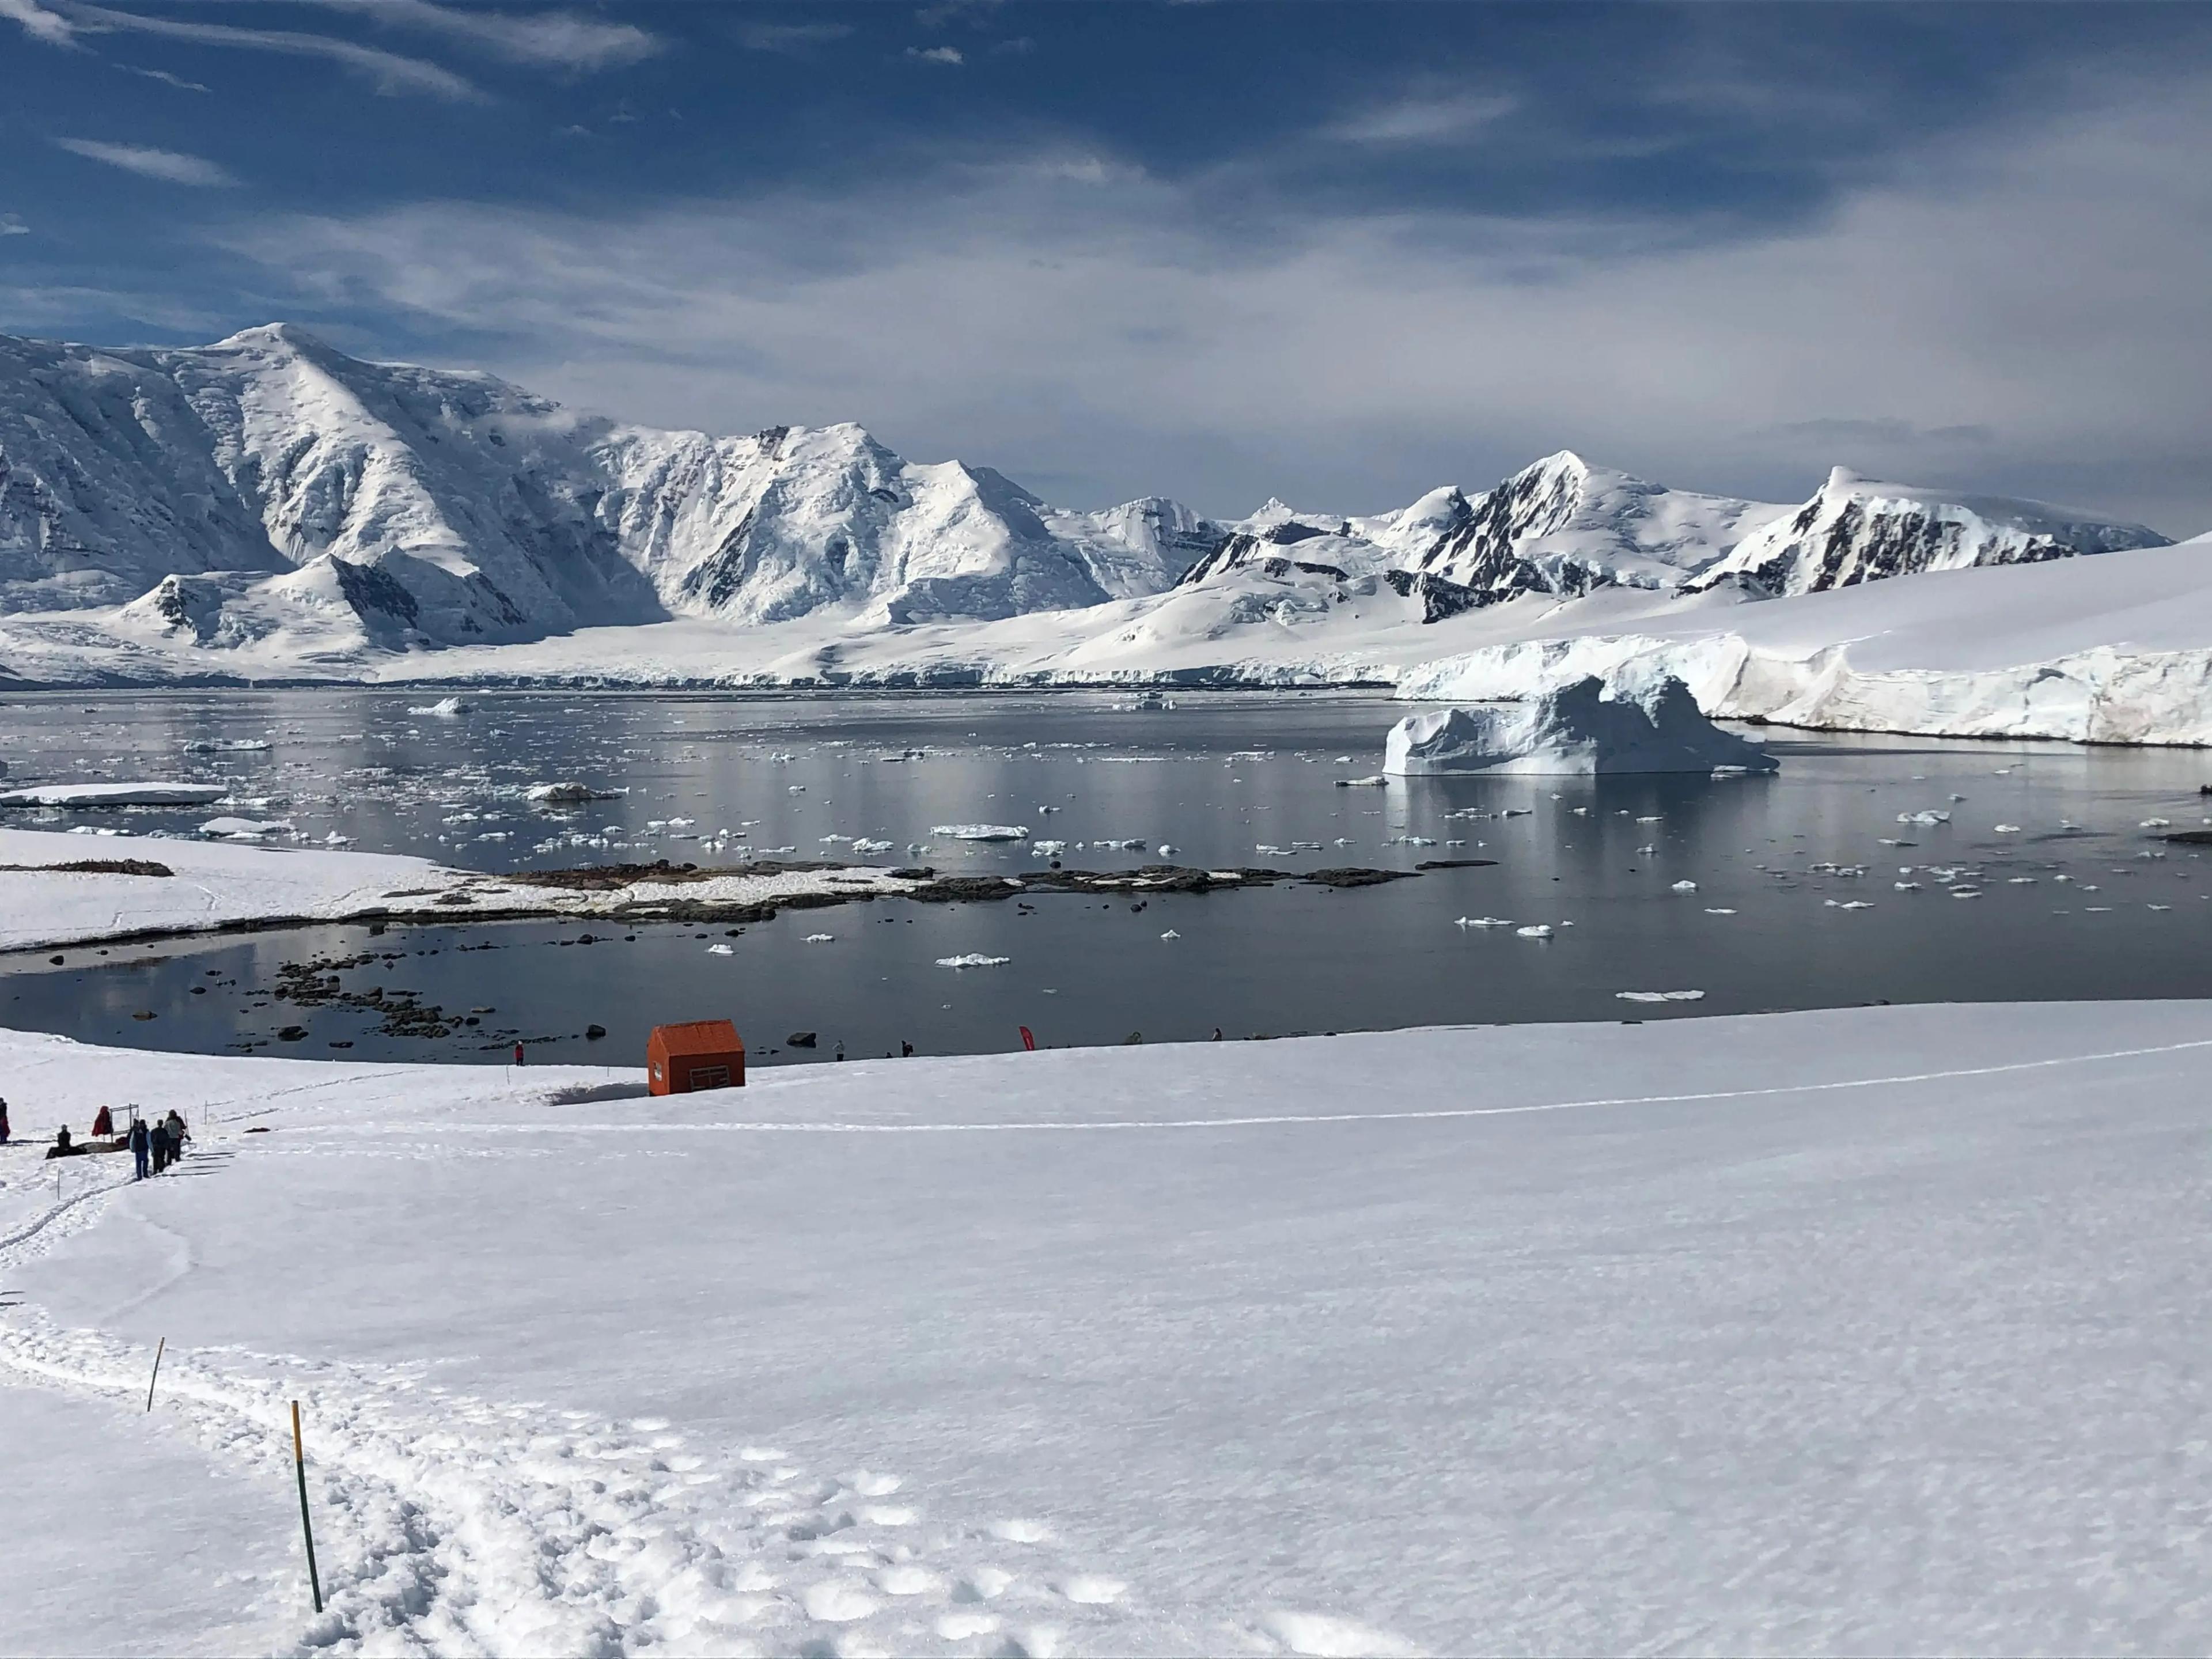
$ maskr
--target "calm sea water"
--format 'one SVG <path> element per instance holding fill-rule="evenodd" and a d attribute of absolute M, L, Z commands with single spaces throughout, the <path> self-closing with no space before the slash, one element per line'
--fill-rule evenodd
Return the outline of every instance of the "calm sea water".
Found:
<path fill-rule="evenodd" d="M 330 838 L 489 871 L 660 858 L 727 865 L 756 854 L 850 857 L 853 839 L 890 844 L 874 859 L 958 872 L 1016 871 L 1041 861 L 1031 846 L 965 844 L 932 833 L 959 821 L 1024 824 L 1076 868 L 1158 862 L 1306 868 L 1481 857 L 1498 863 L 1352 891 L 1299 885 L 1148 901 L 1043 895 L 1033 905 L 883 902 L 794 913 L 745 929 L 567 925 L 319 929 L 0 961 L 0 1022 L 96 1041 L 171 1048 L 502 1061 L 519 1039 L 536 1059 L 635 1061 L 653 1023 L 729 1016 L 760 1063 L 868 1054 L 1010 1049 L 1025 1024 L 1048 1046 L 1542 1019 L 1650 1018 L 1888 1001 L 2212 995 L 2212 870 L 2193 848 L 2162 845 L 2147 818 L 2192 828 L 2212 817 L 2212 761 L 2191 752 L 1765 734 L 1784 768 L 1772 779 L 1423 780 L 1338 788 L 1379 769 L 1384 733 L 1404 708 L 1376 696 L 1185 694 L 1161 710 L 1100 695 L 811 696 L 485 694 L 457 720 L 424 715 L 422 693 L 231 692 L 16 696 L 0 708 L 0 752 L 14 783 L 163 777 L 224 781 L 240 804 L 216 809 L 9 814 L 16 823 L 187 835 L 216 811 L 290 823 L 274 848 Z M 370 956 L 338 974 L 347 989 L 410 990 L 462 1021 L 443 1039 L 388 1034 L 372 1011 L 299 1007 L 271 994 L 286 964 Z M 569 778 L 628 793 L 564 813 L 528 805 L 529 784 Z M 1459 919 L 1551 926 L 1546 941 Z M 954 971 L 939 957 L 1006 957 L 1005 965 Z M 1923 810 L 1951 813 L 1948 823 L 1899 823 Z M 1620 993 L 1703 992 L 1654 1004 Z"/>

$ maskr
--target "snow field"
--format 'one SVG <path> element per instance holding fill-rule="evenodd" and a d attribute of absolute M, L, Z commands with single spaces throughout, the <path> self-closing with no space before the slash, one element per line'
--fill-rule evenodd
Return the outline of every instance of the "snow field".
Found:
<path fill-rule="evenodd" d="M 2200 1650 L 2212 1627 L 2188 1517 L 2212 1502 L 2193 1319 L 2212 1281 L 2195 1236 L 2212 1004 L 1886 1008 L 1647 1024 L 1500 1028 L 870 1064 L 765 1074 L 742 1094 L 645 1100 L 632 1074 L 150 1056 L 0 1037 L 20 1127 L 119 1097 L 179 1103 L 207 1137 L 179 1177 L 57 1203 L 45 1169 L 0 1162 L 0 1275 L 27 1303 L 0 1317 L 0 1379 L 63 1394 L 285 1492 L 281 1401 L 304 1403 L 332 1620 L 270 1632 L 364 1651 L 467 1649 L 1361 1652 L 1517 1649 Z M 155 1336 L 167 1335 L 179 1381 L 148 1425 L 134 1419 Z"/>

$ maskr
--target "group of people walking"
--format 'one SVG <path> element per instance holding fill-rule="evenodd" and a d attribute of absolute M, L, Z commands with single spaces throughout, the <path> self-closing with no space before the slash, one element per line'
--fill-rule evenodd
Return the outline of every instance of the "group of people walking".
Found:
<path fill-rule="evenodd" d="M 149 1121 L 134 1118 L 128 1131 L 128 1143 L 135 1161 L 135 1179 L 143 1179 L 161 1173 L 181 1158 L 188 1133 L 182 1116 L 173 1109 L 166 1116 Z"/>

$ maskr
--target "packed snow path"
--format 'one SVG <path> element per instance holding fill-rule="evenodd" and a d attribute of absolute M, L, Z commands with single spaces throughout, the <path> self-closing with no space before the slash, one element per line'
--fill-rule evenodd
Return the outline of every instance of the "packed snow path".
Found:
<path fill-rule="evenodd" d="M 273 1644 L 371 1651 L 1380 1651 L 1403 1649 L 2202 1650 L 2212 1630 L 2197 1556 L 2212 1491 L 2197 1319 L 2212 1279 L 2197 1240 L 2212 1063 L 2212 1004 L 1869 1009 L 1652 1024 L 1528 1027 L 813 1067 L 767 1075 L 744 1093 L 646 1101 L 626 1073 L 156 1057 L 0 1036 L 0 1079 L 26 1133 L 105 1100 L 180 1105 L 205 1136 L 180 1176 L 134 1189 L 105 1171 L 0 1162 L 0 1279 L 25 1300 L 0 1316 L 0 1383 L 107 1416 L 104 1445 L 151 1436 L 256 1482 L 282 1527 L 291 1503 L 283 1401 L 303 1401 L 330 1612 L 318 1624 L 265 1537 L 238 1541 L 239 1595 Z M 140 1414 L 155 1336 L 171 1340 L 155 1413 Z M 131 1502 L 114 1478 L 80 1482 L 79 1510 Z M 79 1645 L 132 1645 L 95 1621 Z"/>

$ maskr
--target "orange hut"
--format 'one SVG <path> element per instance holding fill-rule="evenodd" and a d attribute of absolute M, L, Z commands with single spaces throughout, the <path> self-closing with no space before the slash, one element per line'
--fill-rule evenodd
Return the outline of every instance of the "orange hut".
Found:
<path fill-rule="evenodd" d="M 660 1025 L 652 1030 L 648 1042 L 649 1093 L 657 1096 L 744 1085 L 745 1048 L 732 1022 L 723 1019 Z"/>

